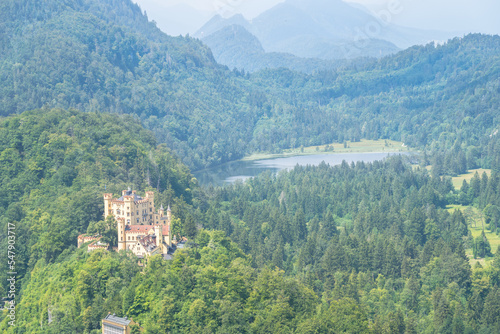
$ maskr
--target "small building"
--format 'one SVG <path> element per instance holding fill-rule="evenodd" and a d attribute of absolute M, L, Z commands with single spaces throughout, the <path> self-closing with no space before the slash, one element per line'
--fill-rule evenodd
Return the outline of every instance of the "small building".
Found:
<path fill-rule="evenodd" d="M 108 314 L 102 321 L 102 334 L 131 334 L 131 325 L 138 325 L 130 319 L 119 317 L 114 314 Z"/>
<path fill-rule="evenodd" d="M 157 235 L 148 235 L 146 236 L 142 236 L 137 239 L 137 243 L 131 246 L 130 249 L 134 254 L 140 258 L 154 255 L 159 254 L 163 254 L 161 247 L 157 246 Z"/>
<path fill-rule="evenodd" d="M 95 241 L 90 244 L 89 243 L 88 250 L 89 252 L 94 250 L 99 249 L 108 250 L 109 248 L 109 244 L 107 243 L 105 243 L 99 240 Z"/>

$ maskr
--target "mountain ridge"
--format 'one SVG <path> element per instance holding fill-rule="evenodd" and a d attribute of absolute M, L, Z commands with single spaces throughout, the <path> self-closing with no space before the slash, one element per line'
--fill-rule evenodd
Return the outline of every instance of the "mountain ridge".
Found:
<path fill-rule="evenodd" d="M 311 58 L 301 58 L 288 53 L 280 52 L 266 52 L 258 39 L 243 27 L 238 25 L 231 25 L 223 28 L 203 39 L 203 41 L 212 51 L 215 59 L 218 63 L 241 70 L 252 73 L 264 69 L 269 69 L 285 67 L 299 72 L 308 73 L 312 73 L 327 70 L 332 70 L 350 63 L 352 61 L 332 60 L 327 60 Z"/>
<path fill-rule="evenodd" d="M 249 22 L 239 14 L 227 19 L 215 16 L 201 28 L 194 36 L 203 40 L 224 27 L 235 24 L 240 25 L 258 38 L 266 52 L 282 52 L 289 53 L 302 58 L 339 59 L 351 59 L 359 57 L 372 57 L 379 58 L 417 44 L 425 44 L 432 40 L 443 40 L 454 36 L 450 33 L 446 33 L 401 27 L 385 22 L 367 11 L 340 0 L 333 1 L 313 0 L 315 1 L 289 0 L 272 7 Z M 216 53 L 225 52 L 217 49 Z"/>

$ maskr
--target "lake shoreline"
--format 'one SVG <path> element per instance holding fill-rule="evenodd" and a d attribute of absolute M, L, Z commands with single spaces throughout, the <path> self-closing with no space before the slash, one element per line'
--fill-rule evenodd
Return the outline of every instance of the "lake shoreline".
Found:
<path fill-rule="evenodd" d="M 346 142 L 347 147 L 344 147 L 344 143 L 335 143 L 323 145 L 306 147 L 302 148 L 288 149 L 281 153 L 254 153 L 235 161 L 251 161 L 266 160 L 278 158 L 285 158 L 297 156 L 302 156 L 324 154 L 335 154 L 358 153 L 397 153 L 410 152 L 410 148 L 404 145 L 404 143 L 390 140 L 362 140 L 358 142 Z"/>
<path fill-rule="evenodd" d="M 292 169 L 296 166 L 318 166 L 323 162 L 331 166 L 340 165 L 344 160 L 349 163 L 361 161 L 370 162 L 382 160 L 393 155 L 406 155 L 412 152 L 399 152 L 395 151 L 389 152 L 385 152 L 337 152 L 337 154 L 332 154 L 332 152 L 318 152 L 319 154 L 296 155 L 276 158 L 242 161 L 235 161 L 193 173 L 200 185 L 205 186 L 211 185 L 216 186 L 220 186 L 236 182 L 238 179 L 243 180 L 254 177 L 267 170 L 277 173 L 282 170 L 288 170 Z"/>
<path fill-rule="evenodd" d="M 207 171 L 215 168 L 240 162 L 250 162 L 264 160 L 269 160 L 281 158 L 286 158 L 325 154 L 331 155 L 340 154 L 357 153 L 361 154 L 368 153 L 397 153 L 414 152 L 408 146 L 404 146 L 404 143 L 390 140 L 362 140 L 359 142 L 345 142 L 349 146 L 345 148 L 343 143 L 337 143 L 315 146 L 304 147 L 303 150 L 299 148 L 285 150 L 281 153 L 265 153 L 261 152 L 251 154 L 240 159 L 227 162 L 214 166 L 206 168 L 200 170 L 192 171 L 193 174 Z M 328 146 L 334 150 L 326 151 L 325 150 Z"/>

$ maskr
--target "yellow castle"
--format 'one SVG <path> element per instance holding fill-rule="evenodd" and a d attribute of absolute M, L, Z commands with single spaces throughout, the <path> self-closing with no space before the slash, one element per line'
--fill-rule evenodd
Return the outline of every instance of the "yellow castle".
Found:
<path fill-rule="evenodd" d="M 130 250 L 139 257 L 144 257 L 157 254 L 161 254 L 166 255 L 172 244 L 170 233 L 171 215 L 170 207 L 167 208 L 166 215 L 162 205 L 156 212 L 154 202 L 154 193 L 150 191 L 146 192 L 144 198 L 138 195 L 135 190 L 127 189 L 129 190 L 123 190 L 120 198 L 114 199 L 112 194 L 108 193 L 104 194 L 104 217 L 112 216 L 117 220 L 118 242 L 118 250 Z"/>

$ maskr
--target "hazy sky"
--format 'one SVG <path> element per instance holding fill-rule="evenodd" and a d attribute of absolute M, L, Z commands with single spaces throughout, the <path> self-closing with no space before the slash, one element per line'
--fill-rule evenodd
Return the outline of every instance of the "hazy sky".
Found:
<path fill-rule="evenodd" d="M 392 8 L 397 8 L 397 14 L 391 15 L 392 22 L 399 25 L 424 29 L 464 32 L 478 32 L 494 34 L 500 34 L 500 0 L 348 0 L 348 2 L 358 3 L 363 5 L 373 12 L 378 12 Z M 252 19 L 262 12 L 283 1 L 284 0 L 132 0 L 140 5 L 142 9 L 147 11 L 149 18 L 156 21 L 161 29 L 170 34 L 175 35 L 195 32 L 207 20 L 216 13 L 228 16 L 241 12 L 247 19 Z M 198 12 L 190 12 L 189 7 L 195 8 Z"/>

